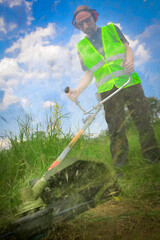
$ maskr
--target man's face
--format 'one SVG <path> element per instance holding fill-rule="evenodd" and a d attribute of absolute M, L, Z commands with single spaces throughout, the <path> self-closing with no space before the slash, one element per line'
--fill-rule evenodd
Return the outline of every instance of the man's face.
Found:
<path fill-rule="evenodd" d="M 96 24 L 93 18 L 89 12 L 80 12 L 76 17 L 76 19 L 75 19 L 78 26 L 80 30 L 84 32 L 86 34 L 87 34 L 88 37 L 90 37 L 96 32 L 97 28 Z"/>

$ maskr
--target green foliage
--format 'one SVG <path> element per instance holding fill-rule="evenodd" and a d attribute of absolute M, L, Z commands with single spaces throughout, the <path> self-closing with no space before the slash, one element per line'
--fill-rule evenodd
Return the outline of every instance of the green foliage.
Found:
<path fill-rule="evenodd" d="M 122 169 L 123 177 L 119 182 L 121 186 L 122 190 L 122 191 L 121 195 L 125 196 L 129 201 L 131 199 L 136 201 L 141 200 L 143 200 L 145 205 L 147 201 L 151 204 L 158 204 L 160 200 L 160 190 L 159 192 L 160 184 L 160 162 L 156 164 L 148 162 L 148 160 L 144 159 L 141 154 L 140 145 L 137 131 L 134 125 L 133 127 L 128 130 L 129 148 L 129 159 L 128 164 L 125 165 Z M 154 126 L 155 134 L 158 142 L 160 145 L 160 123 L 156 122 L 153 126 Z M 158 156 L 159 158 L 160 160 L 160 156 Z"/>
<path fill-rule="evenodd" d="M 61 119 L 62 117 L 62 107 L 60 107 L 56 101 L 55 99 L 54 103 L 56 104 L 52 107 L 50 107 L 51 114 L 47 120 L 47 132 L 48 136 L 52 137 L 52 135 L 56 135 L 57 137 L 61 137 L 62 133 Z"/>
<path fill-rule="evenodd" d="M 155 97 L 148 97 L 147 100 L 148 103 L 150 116 L 152 123 L 157 121 L 160 120 L 160 100 L 159 100 Z"/>
<path fill-rule="evenodd" d="M 18 118 L 17 123 L 19 128 L 19 132 L 18 136 L 14 136 L 11 132 L 8 137 L 11 145 L 9 149 L 5 149 L 0 152 L 0 159 L 1 163 L 0 174 L 0 217 L 3 216 L 2 221 L 5 215 L 8 221 L 12 215 L 16 212 L 16 208 L 19 204 L 20 198 L 19 193 L 20 189 L 28 185 L 29 181 L 33 179 L 38 176 L 41 177 L 48 168 L 52 163 L 58 156 L 69 142 L 69 137 L 65 137 L 61 138 L 62 132 L 61 128 L 60 121 L 62 117 L 66 117 L 66 115 L 62 116 L 61 111 L 63 110 L 56 103 L 51 112 L 49 119 L 49 123 L 47 120 L 46 132 L 42 131 L 40 126 L 37 125 L 36 131 L 33 130 L 32 125 L 32 118 L 27 115 L 25 120 Z M 1 217 L 0 218 L 1 223 Z"/>
<path fill-rule="evenodd" d="M 64 135 L 61 126 L 61 118 L 67 116 L 62 114 L 62 110 L 56 102 L 55 107 L 51 109 L 51 115 L 47 119 L 46 131 L 42 131 L 41 127 L 37 126 L 36 132 L 32 129 L 32 119 L 28 116 L 25 121 L 18 119 L 19 133 L 17 137 L 10 134 L 9 139 L 10 137 L 11 146 L 8 150 L 4 149 L 0 153 L 1 168 L 0 169 L 0 216 L 3 216 L 0 220 L 0 228 L 5 229 L 6 223 L 12 221 L 13 217 L 20 202 L 20 198 L 19 193 L 21 188 L 28 185 L 29 181 L 38 176 L 41 177 L 52 163 L 60 154 L 72 139 L 71 133 Z M 141 157 L 140 146 L 136 129 L 132 124 L 128 130 L 128 135 L 130 151 L 129 154 L 129 161 L 127 165 L 123 167 L 123 178 L 119 180 L 122 190 L 122 195 L 128 199 L 144 199 L 144 201 L 150 201 L 156 203 L 160 200 L 160 164 L 149 164 L 146 160 Z M 108 134 L 106 131 L 106 136 L 103 132 L 98 138 L 90 138 L 83 135 L 69 154 L 68 158 L 73 157 L 80 159 L 92 159 L 103 161 L 107 164 L 112 171 L 114 171 L 110 150 L 110 143 Z M 160 143 L 160 124 L 158 120 L 154 125 L 156 136 L 159 143 Z"/>

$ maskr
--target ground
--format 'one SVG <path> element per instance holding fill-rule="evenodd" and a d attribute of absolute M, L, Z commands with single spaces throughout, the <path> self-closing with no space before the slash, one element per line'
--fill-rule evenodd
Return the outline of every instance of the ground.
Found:
<path fill-rule="evenodd" d="M 134 200 L 130 201 L 120 198 L 116 197 L 82 214 L 75 219 L 58 224 L 57 226 L 50 229 L 47 236 L 42 239 L 45 240 L 100 240 L 160 240 L 160 204 L 158 207 L 158 204 L 154 205 L 148 202 Z"/>

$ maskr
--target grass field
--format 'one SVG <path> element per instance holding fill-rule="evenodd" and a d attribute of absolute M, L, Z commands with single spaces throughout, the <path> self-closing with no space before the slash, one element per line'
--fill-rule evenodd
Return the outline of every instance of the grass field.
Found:
<path fill-rule="evenodd" d="M 23 125 L 19 130 L 19 136 L 15 137 L 10 137 L 11 146 L 8 150 L 6 149 L 0 151 L 0 161 L 1 165 L 0 170 L 0 224 L 1 233 L 5 231 L 8 225 L 13 219 L 20 202 L 20 189 L 28 185 L 29 181 L 38 176 L 41 177 L 51 164 L 60 154 L 70 141 L 72 137 L 70 134 L 59 136 L 59 129 L 58 134 L 55 128 L 50 129 L 47 135 L 37 129 L 34 133 L 28 125 Z M 125 201 L 130 201 L 134 199 L 146 203 L 151 202 L 154 206 L 160 202 L 160 164 L 149 164 L 146 160 L 142 158 L 140 148 L 137 132 L 133 124 L 132 127 L 128 129 L 127 135 L 128 135 L 130 149 L 129 156 L 129 163 L 122 168 L 123 176 L 119 181 L 119 183 L 122 189 L 121 196 L 127 200 Z M 96 138 L 91 138 L 84 136 L 82 136 L 67 158 L 76 157 L 80 159 L 97 159 L 104 162 L 113 169 L 113 165 L 109 148 L 110 143 L 109 138 L 106 133 L 106 136 L 100 136 Z M 156 122 L 154 126 L 156 137 L 160 146 L 160 122 Z"/>

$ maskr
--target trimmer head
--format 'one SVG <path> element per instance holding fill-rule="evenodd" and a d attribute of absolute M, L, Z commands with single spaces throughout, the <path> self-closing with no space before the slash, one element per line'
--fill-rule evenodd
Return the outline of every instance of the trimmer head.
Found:
<path fill-rule="evenodd" d="M 96 206 L 98 204 L 108 200 L 114 195 L 118 195 L 118 190 L 115 184 L 115 174 L 102 162 L 98 160 L 82 160 L 74 158 L 70 159 L 67 159 L 56 167 L 49 171 L 45 177 L 47 180 L 47 184 L 44 189 L 45 182 L 43 178 L 37 180 L 36 179 L 30 183 L 31 187 L 24 188 L 21 192 L 22 204 L 17 215 L 21 215 L 12 225 L 15 237 L 19 237 L 15 239 L 31 239 L 30 237 L 45 233 L 49 228 L 55 226 L 59 222 L 72 218 L 85 211 Z M 41 192 L 40 197 L 36 196 Z M 44 188 L 42 192 L 40 191 Z"/>
<path fill-rule="evenodd" d="M 35 200 L 32 188 L 29 186 L 27 187 L 22 189 L 21 192 L 21 196 L 22 204 L 19 208 L 18 213 L 17 215 L 21 215 L 21 216 L 32 213 L 36 211 L 45 207 L 45 205 L 40 197 L 39 198 Z"/>

